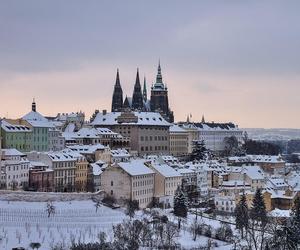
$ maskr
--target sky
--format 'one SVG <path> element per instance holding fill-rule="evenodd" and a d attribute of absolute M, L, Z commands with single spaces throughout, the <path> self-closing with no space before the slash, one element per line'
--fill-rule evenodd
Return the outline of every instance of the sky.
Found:
<path fill-rule="evenodd" d="M 174 112 L 176 121 L 186 120 L 187 114 L 192 114 L 192 120 L 200 121 L 203 114 L 207 121 L 224 122 L 232 121 L 242 127 L 287 128 L 300 128 L 300 117 L 299 113 L 300 101 L 300 17 L 299 13 L 300 1 L 252 0 L 239 1 L 231 0 L 216 1 L 138 0 L 118 1 L 114 0 L 92 1 L 28 0 L 24 1 L 8 0 L 0 0 L 0 117 L 18 118 L 30 111 L 32 99 L 35 98 L 39 113 L 53 116 L 58 113 L 84 111 L 88 120 L 95 109 L 110 110 L 112 93 L 118 67 L 124 94 L 132 95 L 137 66 L 142 77 L 147 77 L 148 91 L 155 80 L 158 62 L 160 58 L 162 68 L 163 80 L 168 85 L 170 106 Z"/>

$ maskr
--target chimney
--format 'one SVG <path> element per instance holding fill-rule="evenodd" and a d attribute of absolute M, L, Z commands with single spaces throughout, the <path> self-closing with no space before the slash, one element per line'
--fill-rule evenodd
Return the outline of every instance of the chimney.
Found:
<path fill-rule="evenodd" d="M 103 115 L 106 115 L 107 114 L 107 110 L 103 110 Z"/>

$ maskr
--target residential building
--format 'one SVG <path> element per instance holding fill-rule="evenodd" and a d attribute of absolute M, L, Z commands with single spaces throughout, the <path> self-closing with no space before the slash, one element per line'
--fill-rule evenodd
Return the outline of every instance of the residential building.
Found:
<path fill-rule="evenodd" d="M 32 133 L 30 145 L 31 145 L 30 151 L 48 151 L 49 149 L 49 129 L 54 127 L 55 126 L 39 113 L 37 112 L 36 105 L 35 101 L 33 99 L 32 107 L 32 111 L 27 114 L 21 118 L 30 124 L 32 128 Z"/>
<path fill-rule="evenodd" d="M 14 148 L 22 152 L 30 151 L 31 150 L 32 132 L 32 128 L 30 124 L 24 120 L 20 119 L 13 120 L 11 119 L 3 119 L 1 123 L 2 143 L 3 148 Z"/>
<path fill-rule="evenodd" d="M 129 199 L 138 201 L 140 208 L 146 208 L 152 201 L 154 194 L 154 178 L 155 172 L 149 168 L 145 165 L 145 161 L 141 160 L 134 160 L 130 162 L 123 162 L 115 163 L 105 168 L 101 176 L 101 188 L 108 194 L 115 197 L 116 199 L 121 200 L 119 199 L 125 200 Z"/>
<path fill-rule="evenodd" d="M 265 172 L 269 174 L 276 174 L 284 171 L 285 166 L 285 162 L 280 155 L 247 155 L 245 156 L 241 156 L 229 157 L 228 160 L 228 164 L 236 166 L 240 166 L 244 164 L 251 165 L 259 165 L 262 169 Z"/>
<path fill-rule="evenodd" d="M 96 144 L 92 145 L 76 145 L 68 146 L 69 149 L 75 152 L 77 152 L 83 155 L 84 155 L 88 162 L 92 163 L 96 162 L 100 160 L 106 163 L 110 163 L 111 161 L 111 151 L 109 147 L 101 144 Z"/>
<path fill-rule="evenodd" d="M 30 161 L 29 180 L 29 190 L 31 190 L 41 192 L 53 192 L 54 190 L 54 173 L 53 169 L 51 169 L 45 164 L 41 162 L 36 162 L 32 161 L 31 163 Z"/>
<path fill-rule="evenodd" d="M 26 155 L 15 149 L 2 149 L 1 178 L 1 182 L 2 186 L 6 189 L 14 190 L 21 189 L 25 189 L 28 187 L 29 175 L 29 169 L 30 163 L 27 158 Z"/>
<path fill-rule="evenodd" d="M 165 208 L 172 207 L 173 205 L 174 196 L 179 185 L 180 187 L 182 183 L 182 175 L 174 169 L 168 165 L 166 164 L 162 164 L 155 162 L 150 162 L 152 163 L 147 163 L 147 166 L 152 169 L 155 173 L 154 195 L 155 199 L 160 203 L 162 203 Z"/>
<path fill-rule="evenodd" d="M 44 163 L 49 166 L 50 169 L 53 169 L 54 173 L 54 188 L 55 192 L 71 192 L 75 191 L 75 179 L 76 175 L 75 173 L 76 169 L 77 157 L 72 154 L 61 151 L 56 152 L 30 152 L 27 157 L 32 161 L 39 161 Z"/>
<path fill-rule="evenodd" d="M 183 157 L 187 156 L 189 152 L 188 151 L 189 135 L 188 131 L 184 129 L 177 125 L 174 125 L 170 126 L 169 130 L 170 136 L 169 134 L 170 140 L 170 154 L 177 157 Z"/>

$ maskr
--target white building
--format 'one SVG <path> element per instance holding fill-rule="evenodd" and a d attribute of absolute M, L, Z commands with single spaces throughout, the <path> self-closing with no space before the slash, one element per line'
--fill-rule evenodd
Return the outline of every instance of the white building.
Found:
<path fill-rule="evenodd" d="M 190 133 L 189 142 L 189 152 L 191 152 L 192 147 L 192 143 L 194 140 L 198 140 L 202 141 L 203 140 L 205 144 L 207 149 L 214 151 L 221 151 L 225 149 L 225 145 L 224 140 L 225 138 L 235 136 L 240 143 L 242 141 L 243 131 L 238 128 L 238 126 L 232 123 L 218 123 L 210 122 L 212 123 L 204 122 L 199 123 L 184 123 L 179 125 Z"/>
<path fill-rule="evenodd" d="M 158 201 L 160 203 L 162 203 L 165 208 L 172 207 L 173 205 L 174 196 L 179 185 L 180 186 L 182 182 L 182 175 L 179 173 L 174 169 L 168 165 L 166 164 L 162 164 L 155 162 L 151 162 L 153 163 L 147 163 L 147 166 L 153 170 L 154 170 L 155 174 L 154 196 Z"/>
<path fill-rule="evenodd" d="M 15 149 L 2 149 L 2 160 L 3 158 L 1 169 L 1 183 L 4 188 L 13 190 L 18 189 L 23 189 L 27 187 L 29 179 L 29 171 L 30 163 L 24 154 Z"/>
<path fill-rule="evenodd" d="M 235 196 L 233 195 L 218 195 L 214 197 L 214 201 L 216 209 L 217 210 L 221 212 L 225 212 L 232 213 L 234 212 L 236 206 L 235 201 Z"/>
<path fill-rule="evenodd" d="M 101 176 L 101 188 L 108 194 L 115 197 L 116 199 L 125 200 L 129 199 L 138 201 L 140 208 L 144 208 L 148 206 L 152 201 L 154 194 L 154 178 L 155 172 L 146 166 L 144 160 L 135 160 L 130 162 L 122 162 L 116 163 L 105 168 Z"/>

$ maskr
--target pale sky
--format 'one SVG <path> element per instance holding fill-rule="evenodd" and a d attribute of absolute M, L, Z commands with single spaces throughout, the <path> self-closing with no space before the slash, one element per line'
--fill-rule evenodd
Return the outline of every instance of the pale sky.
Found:
<path fill-rule="evenodd" d="M 38 111 L 45 115 L 55 115 L 59 112 L 85 111 L 88 120 L 94 110 L 110 109 L 116 69 L 119 68 L 122 88 L 125 94 L 132 95 L 137 66 L 142 77 L 147 76 L 148 90 L 155 79 L 158 60 L 160 58 L 162 67 L 163 79 L 168 84 L 170 105 L 175 114 L 175 121 L 184 120 L 190 112 L 195 121 L 200 120 L 203 113 L 207 121 L 224 122 L 233 121 L 241 127 L 277 127 L 300 128 L 299 108 L 300 104 L 300 1 L 249 1 L 210 1 L 141 0 L 129 1 L 94 1 L 28 0 L 24 1 L 0 0 L 0 117 L 17 118 L 30 111 L 32 99 L 35 96 Z"/>

